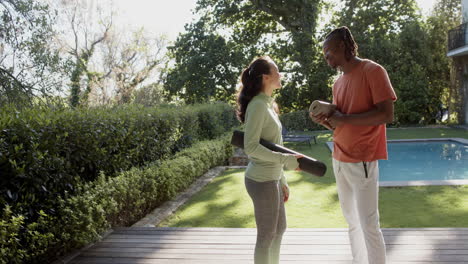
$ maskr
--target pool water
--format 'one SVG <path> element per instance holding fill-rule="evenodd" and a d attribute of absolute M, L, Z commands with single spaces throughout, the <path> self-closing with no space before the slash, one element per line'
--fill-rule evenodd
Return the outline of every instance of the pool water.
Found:
<path fill-rule="evenodd" d="M 380 173 L 380 181 L 398 181 L 457 180 L 468 180 L 468 146 L 458 142 L 446 140 L 448 141 L 433 141 L 411 142 L 388 142 L 388 148 L 389 160 L 383 160 L 379 161 Z"/>

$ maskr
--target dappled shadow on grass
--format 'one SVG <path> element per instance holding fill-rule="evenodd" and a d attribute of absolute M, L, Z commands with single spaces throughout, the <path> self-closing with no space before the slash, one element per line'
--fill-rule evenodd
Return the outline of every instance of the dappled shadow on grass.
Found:
<path fill-rule="evenodd" d="M 382 226 L 389 227 L 422 227 L 421 224 L 425 224 L 425 226 L 464 226 L 468 227 L 468 206 L 466 201 L 463 209 L 453 206 L 468 200 L 468 194 L 467 187 L 439 186 L 427 186 L 425 187 L 388 187 L 380 188 L 380 204 L 381 220 Z M 330 185 L 336 186 L 331 161 L 331 153 L 324 144 L 327 140 L 331 140 L 331 134 L 327 133 L 318 133 L 318 144 L 311 147 L 301 144 L 287 144 L 290 148 L 320 160 L 327 165 L 327 172 L 325 176 L 321 178 L 315 177 L 310 178 L 305 176 L 306 174 L 302 172 L 303 175 L 289 182 L 290 186 L 297 186 L 305 182 L 313 184 L 316 189 L 326 188 Z M 468 138 L 466 131 L 455 129 L 416 128 L 416 129 L 389 130 L 388 135 L 394 138 L 418 138 L 441 137 L 463 137 Z M 415 219 L 415 221 L 409 221 L 405 219 Z M 338 197 L 336 193 L 336 199 L 338 202 Z"/>
<path fill-rule="evenodd" d="M 467 202 L 468 194 L 468 186 L 422 186 L 420 187 L 391 187 L 381 188 L 381 197 L 380 220 L 382 228 L 447 228 L 468 227 L 468 206 Z M 440 254 L 440 249 L 450 250 L 451 249 L 459 249 L 464 244 L 466 249 L 468 236 L 466 234 L 455 229 L 435 230 L 425 230 L 423 235 L 421 231 L 416 231 L 413 241 L 405 241 L 405 234 L 406 230 L 393 231 L 393 238 L 399 242 L 401 248 L 405 244 L 417 245 L 421 243 L 425 244 L 430 243 L 432 249 L 427 257 L 433 261 L 442 261 L 441 257 L 448 257 Z M 387 255 L 391 255 L 393 248 L 387 246 Z"/>
<path fill-rule="evenodd" d="M 219 176 L 215 178 L 212 182 L 205 186 L 196 194 L 191 198 L 191 202 L 195 203 L 202 202 L 211 201 L 223 196 L 220 193 L 224 187 L 231 184 L 231 177 L 236 177 L 236 173 L 244 171 L 240 169 L 236 169 L 234 170 L 228 170 L 223 173 Z"/>
<path fill-rule="evenodd" d="M 322 162 L 327 166 L 327 170 L 324 176 L 320 177 L 306 173 L 307 172 L 300 172 L 300 177 L 292 181 L 287 180 L 289 185 L 301 184 L 305 182 L 315 184 L 319 187 L 327 187 L 331 184 L 335 184 L 332 165 L 331 153 L 325 143 L 329 138 L 330 134 L 324 134 L 324 139 L 319 139 L 322 134 L 318 135 L 319 140 L 317 144 L 312 144 L 311 148 L 307 145 L 298 143 L 289 143 L 285 146 L 305 155 L 318 160 Z"/>
<path fill-rule="evenodd" d="M 464 226 L 468 226 L 468 205 L 459 208 L 455 206 L 468 197 L 468 192 L 465 190 L 447 193 L 443 186 L 420 187 L 420 189 L 414 187 L 388 188 L 390 187 L 380 188 L 380 210 L 382 227 Z M 252 227 L 254 222 L 253 207 L 244 185 L 244 170 L 229 170 L 219 176 L 197 194 L 183 207 L 179 211 L 193 211 L 188 213 L 177 213 L 174 219 L 168 222 L 170 226 L 199 226 Z M 292 200 L 288 204 L 290 213 L 294 211 L 296 217 L 301 217 L 301 211 L 313 209 L 315 214 L 322 214 L 337 218 L 341 218 L 341 213 L 332 166 L 330 151 L 324 143 L 332 138 L 330 133 L 320 133 L 318 137 L 318 144 L 312 144 L 311 148 L 307 144 L 295 143 L 289 143 L 285 146 L 322 161 L 327 165 L 327 172 L 325 176 L 319 177 L 302 172 L 289 171 L 285 173 L 292 193 Z M 436 199 L 444 196 L 446 200 L 442 203 Z M 421 192 L 425 188 L 429 188 L 427 193 Z M 219 218 L 224 218 L 224 220 L 215 221 Z M 418 130 L 419 135 L 423 130 Z"/>
<path fill-rule="evenodd" d="M 424 187 L 388 187 L 380 188 L 380 220 L 382 228 L 413 228 L 436 227 L 468 227 L 468 186 L 426 186 Z M 320 135 L 318 144 L 311 148 L 298 144 L 290 144 L 289 147 L 323 161 L 328 167 L 327 175 L 320 179 L 315 178 L 311 179 L 303 175 L 290 182 L 290 186 L 299 186 L 305 182 L 313 185 L 315 189 L 325 188 L 330 185 L 335 185 L 334 177 L 332 172 L 330 151 L 324 146 L 324 142 L 331 139 L 330 135 Z M 388 131 L 389 139 L 433 138 L 448 137 L 457 137 L 468 138 L 466 131 L 451 129 L 406 129 Z M 434 248 L 446 248 L 447 244 L 460 243 L 457 241 L 466 240 L 467 236 L 453 231 L 450 235 L 442 236 L 433 242 Z M 398 231 L 393 233 L 395 239 L 405 238 L 405 231 Z M 438 251 L 434 250 L 430 252 L 434 260 L 440 257 Z M 430 231 L 430 235 L 440 235 L 441 231 Z M 335 192 L 333 200 L 338 202 L 338 196 Z M 391 255 L 393 249 L 390 245 L 387 251 Z M 330 207 L 335 202 L 329 202 Z M 421 233 L 421 239 L 425 239 Z"/>
<path fill-rule="evenodd" d="M 413 228 L 436 227 L 468 227 L 468 186 L 425 186 L 423 187 L 390 187 L 380 188 L 380 220 L 382 228 Z M 290 144 L 289 147 L 325 162 L 328 168 L 327 175 L 321 179 L 311 179 L 303 175 L 290 182 L 290 186 L 299 186 L 305 182 L 310 183 L 316 188 L 325 188 L 330 185 L 335 185 L 332 169 L 330 152 L 324 147 L 313 145 L 311 149 L 297 144 Z M 388 131 L 389 139 L 434 138 L 447 137 L 455 137 L 468 138 L 466 131 L 454 129 L 404 129 Z M 430 231 L 424 234 L 419 233 L 415 240 L 404 243 L 416 245 L 419 240 L 425 240 L 424 235 L 429 235 L 437 237 L 431 243 L 435 249 L 439 248 L 452 249 L 449 244 L 466 243 L 467 236 L 461 232 L 453 231 Z M 318 135 L 319 145 L 332 140 L 331 135 L 327 134 Z M 392 238 L 396 240 L 405 239 L 405 230 L 393 232 Z M 440 260 L 440 251 L 431 249 L 429 259 Z M 391 255 L 395 247 L 389 246 L 386 254 Z M 333 200 L 338 201 L 338 196 L 335 192 Z"/>
<path fill-rule="evenodd" d="M 467 200 L 468 194 L 468 186 L 421 186 L 419 187 L 388 187 L 380 189 L 380 199 L 386 203 L 380 203 L 381 219 L 381 223 L 383 227 L 468 227 L 468 204 Z"/>
<path fill-rule="evenodd" d="M 239 204 L 238 199 L 229 203 L 223 204 L 222 205 L 213 203 L 209 203 L 205 205 L 199 214 L 195 215 L 185 216 L 179 219 L 175 225 L 171 225 L 174 227 L 211 227 L 220 226 L 220 223 L 217 221 L 221 214 L 230 208 Z M 244 227 L 242 223 L 248 223 L 254 215 L 246 214 L 244 215 L 231 215 L 231 217 L 222 220 L 222 226 L 227 228 L 232 227 Z"/>
<path fill-rule="evenodd" d="M 243 174 L 244 169 L 229 169 L 221 175 L 217 177 L 209 184 L 203 188 L 200 192 L 196 194 L 172 216 L 159 226 L 188 227 L 249 227 L 253 219 L 253 208 L 244 208 L 249 206 L 251 201 L 246 191 L 243 183 L 244 179 Z M 233 179 L 232 177 L 238 177 Z"/>
<path fill-rule="evenodd" d="M 325 144 L 325 142 L 331 140 L 331 133 L 327 132 L 323 133 L 312 133 L 317 136 L 317 144 L 312 144 L 311 147 L 305 144 L 297 143 L 288 143 L 286 146 L 298 152 L 323 162 L 327 166 L 327 170 L 324 176 L 320 177 L 304 172 L 293 172 L 295 173 L 294 177 L 288 178 L 288 184 L 292 190 L 300 188 L 302 189 L 309 188 L 311 192 L 315 192 L 319 195 L 327 195 L 329 199 L 324 199 L 323 203 L 327 203 L 320 205 L 324 208 L 333 208 L 339 202 L 338 195 L 336 191 L 336 185 L 332 165 L 331 152 Z"/>

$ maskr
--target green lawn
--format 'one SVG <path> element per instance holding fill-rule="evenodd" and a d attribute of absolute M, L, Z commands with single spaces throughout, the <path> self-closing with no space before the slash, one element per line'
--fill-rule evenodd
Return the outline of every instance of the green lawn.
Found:
<path fill-rule="evenodd" d="M 382 227 L 468 227 L 468 186 L 427 186 L 425 187 L 388 187 L 380 188 L 380 210 Z M 287 146 L 298 151 L 321 160 L 327 164 L 328 170 L 325 176 L 320 178 L 301 172 L 286 172 L 291 191 L 290 200 L 286 204 L 288 227 L 347 227 L 341 213 L 332 170 L 330 152 L 323 142 L 331 140 L 331 133 L 316 133 L 319 142 L 311 148 L 305 145 L 291 144 Z M 252 204 L 243 184 L 244 176 L 243 170 L 227 170 L 193 197 L 188 203 L 183 206 L 169 219 L 164 222 L 159 226 L 186 227 L 255 227 Z M 387 129 L 389 139 L 456 137 L 468 138 L 468 132 L 457 129 L 417 128 L 413 129 Z"/>

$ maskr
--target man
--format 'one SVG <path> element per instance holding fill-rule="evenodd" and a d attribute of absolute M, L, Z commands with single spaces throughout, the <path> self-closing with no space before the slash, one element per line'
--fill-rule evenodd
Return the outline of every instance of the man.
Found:
<path fill-rule="evenodd" d="M 378 206 L 379 176 L 378 159 L 387 159 L 386 132 L 386 123 L 393 122 L 393 106 L 396 96 L 385 69 L 375 62 L 357 57 L 357 46 L 351 33 L 347 27 L 340 27 L 328 34 L 323 45 L 323 51 L 326 61 L 332 68 L 341 70 L 342 74 L 333 85 L 333 104 L 337 105 L 336 111 L 329 116 L 310 116 L 315 121 L 324 125 L 328 123 L 334 128 L 333 137 L 334 142 L 333 159 L 333 166 L 341 208 L 349 226 L 349 235 L 354 263 L 365 264 L 380 264 L 385 263 L 386 256 L 384 239 L 380 228 Z"/>

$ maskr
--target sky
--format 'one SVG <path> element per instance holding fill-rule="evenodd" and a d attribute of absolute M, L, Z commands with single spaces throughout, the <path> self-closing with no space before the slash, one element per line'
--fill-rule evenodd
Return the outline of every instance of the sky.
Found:
<path fill-rule="evenodd" d="M 169 40 L 174 41 L 179 33 L 184 31 L 184 24 L 191 22 L 194 17 L 191 10 L 195 8 L 196 4 L 196 0 L 113 0 L 115 8 L 117 9 L 118 14 L 116 18 L 117 22 L 124 26 L 131 27 L 143 27 L 149 32 L 156 34 L 166 34 Z"/>
<path fill-rule="evenodd" d="M 159 35 L 164 33 L 170 41 L 174 41 L 179 33 L 184 31 L 184 25 L 192 21 L 194 17 L 191 10 L 195 9 L 196 0 L 117 0 L 113 0 L 116 9 L 118 13 L 116 18 L 116 22 L 125 27 L 134 28 L 144 27 L 150 33 Z M 424 14 L 428 14 L 436 0 L 416 0 L 419 5 L 422 9 Z"/>

